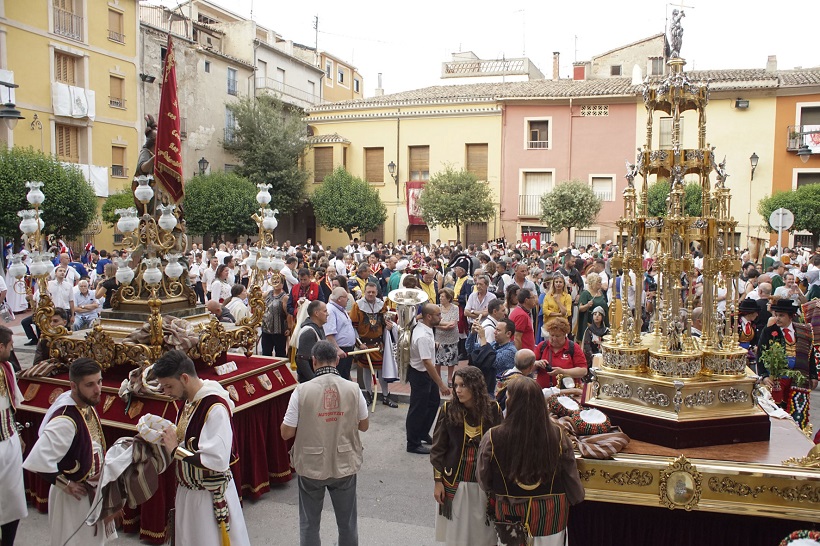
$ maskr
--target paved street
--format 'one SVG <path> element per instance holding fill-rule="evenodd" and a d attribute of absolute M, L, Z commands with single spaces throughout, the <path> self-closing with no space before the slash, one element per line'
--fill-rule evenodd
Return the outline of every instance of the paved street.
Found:
<path fill-rule="evenodd" d="M 398 546 L 423 546 L 436 544 L 434 537 L 435 504 L 432 498 L 432 473 L 428 457 L 408 454 L 405 450 L 404 420 L 407 412 L 406 396 L 400 393 L 409 391 L 407 386 L 396 385 L 392 391 L 399 393 L 400 407 L 393 410 L 379 403 L 371 417 L 370 430 L 362 435 L 365 450 L 363 467 L 359 475 L 358 490 L 360 543 L 364 545 L 387 544 Z M 294 480 L 277 487 L 257 501 L 244 503 L 244 512 L 253 545 L 298 545 L 298 492 L 296 484 Z M 30 509 L 29 517 L 21 523 L 16 544 L 23 546 L 40 546 L 48 543 L 49 534 L 47 516 Z M 26 339 L 17 321 L 9 325 L 15 333 L 14 341 L 17 355 L 24 367 L 29 367 L 33 355 L 33 347 L 24 347 Z M 322 531 L 323 544 L 333 545 L 336 538 L 332 507 L 327 496 Z M 812 395 L 812 406 L 815 410 L 811 418 L 816 432 L 820 426 L 820 394 L 816 390 Z M 141 544 L 134 535 L 121 537 L 115 544 Z"/>

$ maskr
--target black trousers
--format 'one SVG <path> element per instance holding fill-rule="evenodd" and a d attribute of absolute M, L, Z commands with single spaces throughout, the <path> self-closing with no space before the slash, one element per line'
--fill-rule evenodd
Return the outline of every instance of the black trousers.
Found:
<path fill-rule="evenodd" d="M 440 402 L 440 395 L 438 387 L 426 371 L 421 372 L 409 366 L 408 371 L 408 381 L 411 385 L 410 404 L 406 421 L 407 448 L 412 449 L 420 446 L 422 441 L 429 434 L 437 413 Z"/>
<path fill-rule="evenodd" d="M 201 281 L 197 281 L 194 286 L 193 289 L 200 303 L 204 305 L 206 303 L 204 289 Z"/>
<path fill-rule="evenodd" d="M 29 340 L 37 341 L 39 338 L 35 331 L 35 326 L 33 320 L 33 313 L 25 318 L 20 323 L 25 333 Z"/>
<path fill-rule="evenodd" d="M 274 334 L 265 332 L 261 332 L 261 341 L 262 355 L 266 356 L 287 357 L 287 337 L 283 334 Z"/>
<path fill-rule="evenodd" d="M 347 380 L 351 380 L 351 372 L 353 357 L 349 356 L 341 359 L 340 360 L 337 366 L 337 369 L 341 377 Z M 347 347 L 340 347 L 340 349 L 346 353 L 355 350 L 355 347 L 351 346 Z"/>

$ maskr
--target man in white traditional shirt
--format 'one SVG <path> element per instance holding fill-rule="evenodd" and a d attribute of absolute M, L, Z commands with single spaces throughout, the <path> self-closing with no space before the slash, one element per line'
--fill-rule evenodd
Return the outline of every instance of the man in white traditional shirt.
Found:
<path fill-rule="evenodd" d="M 74 311 L 73 284 L 66 279 L 67 269 L 74 269 L 66 266 L 60 265 L 55 270 L 55 279 L 49 281 L 47 285 L 47 289 L 52 302 L 55 307 L 67 310 L 70 321 L 73 316 Z"/>
<path fill-rule="evenodd" d="M 9 328 L 0 325 L 0 485 L 4 499 L 0 503 L 0 534 L 3 546 L 13 546 L 19 521 L 27 516 L 27 508 L 24 489 L 22 466 L 22 452 L 20 439 L 15 426 L 14 415 L 16 409 L 23 401 L 23 397 L 17 385 L 13 367 L 9 362 L 13 347 L 13 333 Z"/>
<path fill-rule="evenodd" d="M 39 438 L 32 448 L 23 465 L 25 469 L 36 473 L 51 484 L 48 502 L 52 546 L 84 546 L 103 545 L 106 540 L 106 531 L 102 521 L 91 527 L 85 524 L 95 489 L 99 480 L 106 446 L 99 417 L 95 409 L 100 400 L 102 383 L 101 369 L 98 363 L 88 358 L 79 358 L 72 363 L 69 370 L 70 390 L 59 395 L 45 415 L 39 430 Z"/>
<path fill-rule="evenodd" d="M 153 372 L 165 395 L 185 402 L 179 411 L 176 426 L 164 429 L 162 440 L 166 449 L 178 462 L 176 466 L 177 486 L 175 505 L 175 543 L 180 545 L 203 546 L 220 546 L 227 543 L 233 546 L 250 546 L 249 539 L 235 483 L 229 466 L 236 458 L 233 448 L 233 433 L 231 420 L 234 404 L 226 390 L 217 382 L 198 378 L 193 361 L 182 351 L 172 349 L 159 358 L 153 367 Z"/>

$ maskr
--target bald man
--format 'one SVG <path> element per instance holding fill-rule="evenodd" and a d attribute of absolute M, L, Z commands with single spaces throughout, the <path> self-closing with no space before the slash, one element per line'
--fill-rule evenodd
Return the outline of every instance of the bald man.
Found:
<path fill-rule="evenodd" d="M 221 322 L 231 323 L 235 323 L 235 319 L 228 309 L 223 306 L 218 301 L 214 300 L 209 300 L 206 305 L 208 312 L 215 316 Z"/>

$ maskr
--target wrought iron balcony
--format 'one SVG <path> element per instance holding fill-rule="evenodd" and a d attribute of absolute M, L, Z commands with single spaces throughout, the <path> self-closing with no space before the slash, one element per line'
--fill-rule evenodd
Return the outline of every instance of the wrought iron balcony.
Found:
<path fill-rule="evenodd" d="M 540 140 L 536 141 L 528 141 L 527 145 L 528 149 L 548 149 L 549 145 L 548 141 L 543 141 Z"/>
<path fill-rule="evenodd" d="M 53 6 L 53 15 L 54 33 L 78 41 L 83 41 L 83 34 L 84 18 L 70 11 Z"/>
<path fill-rule="evenodd" d="M 519 196 L 519 202 L 518 217 L 527 217 L 536 218 L 540 217 L 542 212 L 541 207 L 541 195 L 524 194 Z"/>
<path fill-rule="evenodd" d="M 324 102 L 321 97 L 305 90 L 284 83 L 273 78 L 259 77 L 255 79 L 257 92 L 270 92 L 278 95 L 283 102 L 294 104 L 301 107 L 314 106 Z"/>
<path fill-rule="evenodd" d="M 813 147 L 813 141 L 820 141 L 820 125 L 814 124 L 812 125 L 792 125 L 788 127 L 787 142 L 787 151 L 797 152 L 803 144 Z"/>
<path fill-rule="evenodd" d="M 125 173 L 124 166 L 120 165 L 112 165 L 111 170 L 111 176 L 116 177 L 124 177 Z"/>
<path fill-rule="evenodd" d="M 126 109 L 126 99 L 119 97 L 115 97 L 109 96 L 109 105 L 115 108 Z"/>
<path fill-rule="evenodd" d="M 108 32 L 108 36 L 109 40 L 120 43 L 125 43 L 125 36 L 123 33 L 109 29 Z"/>

